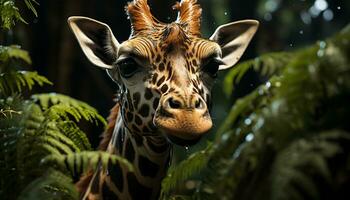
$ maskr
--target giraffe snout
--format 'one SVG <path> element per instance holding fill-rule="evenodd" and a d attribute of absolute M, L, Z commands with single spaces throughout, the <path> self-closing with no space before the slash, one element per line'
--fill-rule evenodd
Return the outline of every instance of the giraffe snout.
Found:
<path fill-rule="evenodd" d="M 209 114 L 207 106 L 205 102 L 201 96 L 196 94 L 189 97 L 190 98 L 185 98 L 182 96 L 177 96 L 173 94 L 168 94 L 161 99 L 160 106 L 158 107 L 154 121 L 157 126 L 165 132 L 169 139 L 170 139 L 176 143 L 178 143 L 170 138 L 174 138 L 178 141 L 185 141 L 181 143 L 184 143 L 192 141 L 197 140 L 212 127 L 212 121 Z"/>
<path fill-rule="evenodd" d="M 206 109 L 206 105 L 203 99 L 198 95 L 194 95 L 194 97 L 190 98 L 187 102 L 185 98 L 171 96 L 167 97 L 163 102 L 163 108 L 169 111 L 170 112 L 175 112 L 180 111 L 184 109 L 189 110 L 193 110 L 197 112 L 203 112 L 203 114 L 204 114 L 207 108 Z"/>

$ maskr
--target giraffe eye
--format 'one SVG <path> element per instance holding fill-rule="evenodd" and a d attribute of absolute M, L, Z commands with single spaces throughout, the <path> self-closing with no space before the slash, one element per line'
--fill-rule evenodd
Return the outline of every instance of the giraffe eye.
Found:
<path fill-rule="evenodd" d="M 131 77 L 140 70 L 140 68 L 138 64 L 131 58 L 127 58 L 117 62 L 118 67 L 119 65 L 119 70 L 122 77 L 126 78 L 130 78 Z"/>
<path fill-rule="evenodd" d="M 219 68 L 219 65 L 223 64 L 222 63 L 222 61 L 214 58 L 214 59 L 209 60 L 203 67 L 202 65 L 202 71 L 210 76 L 210 77 L 215 78 L 217 77 L 217 73 Z"/>

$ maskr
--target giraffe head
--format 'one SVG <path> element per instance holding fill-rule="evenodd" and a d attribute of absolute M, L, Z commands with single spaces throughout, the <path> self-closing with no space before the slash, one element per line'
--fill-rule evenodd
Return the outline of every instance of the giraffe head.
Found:
<path fill-rule="evenodd" d="M 122 93 L 122 116 L 126 126 L 134 133 L 142 135 L 148 135 L 163 134 L 172 141 L 178 144 L 188 145 L 196 141 L 213 126 L 210 114 L 211 90 L 218 70 L 230 68 L 237 62 L 247 47 L 258 27 L 258 22 L 254 20 L 239 21 L 219 26 L 209 39 L 202 38 L 200 32 L 201 7 L 193 0 L 183 0 L 172 8 L 178 11 L 178 17 L 176 21 L 168 24 L 158 21 L 151 13 L 146 0 L 135 0 L 126 6 L 126 11 L 131 22 L 131 34 L 129 40 L 119 43 L 114 36 L 108 25 L 86 17 L 69 17 L 68 22 L 86 56 L 94 65 L 106 69 L 108 74 L 117 84 L 119 89 Z"/>

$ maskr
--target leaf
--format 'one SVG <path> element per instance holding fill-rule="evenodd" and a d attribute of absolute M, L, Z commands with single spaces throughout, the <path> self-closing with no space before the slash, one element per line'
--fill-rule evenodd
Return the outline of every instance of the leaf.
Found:
<path fill-rule="evenodd" d="M 279 75 L 287 64 L 289 62 L 294 58 L 294 53 L 282 52 L 276 52 L 272 53 L 268 53 L 254 59 L 250 60 L 240 63 L 229 71 L 227 75 L 224 80 L 224 92 L 228 97 L 234 90 L 235 85 L 238 83 L 249 69 L 253 69 L 254 71 L 259 72 L 261 76 L 270 78 L 274 75 Z"/>
<path fill-rule="evenodd" d="M 84 151 L 77 153 L 73 153 L 65 155 L 60 154 L 50 155 L 43 159 L 42 162 L 43 164 L 50 163 L 57 164 L 60 169 L 64 169 L 68 170 L 74 174 L 80 174 L 86 172 L 90 169 L 95 170 L 100 166 L 106 169 L 109 163 L 114 164 L 117 162 L 121 164 L 126 167 L 129 171 L 133 171 L 134 169 L 132 164 L 126 159 L 121 157 L 114 154 L 111 154 L 107 152 L 97 151 Z"/>
<path fill-rule="evenodd" d="M 51 85 L 52 83 L 45 77 L 40 75 L 39 76 L 37 72 L 21 71 L 12 71 L 12 72 L 0 74 L 0 85 L 1 93 L 9 95 L 17 92 L 21 92 L 24 88 L 28 88 L 30 91 L 34 85 L 37 84 L 41 86 L 45 84 L 47 84 Z"/>
<path fill-rule="evenodd" d="M 64 174 L 56 170 L 50 169 L 43 176 L 38 178 L 33 181 L 20 193 L 19 200 L 26 200 L 49 199 L 59 199 L 74 200 L 78 200 L 79 195 L 74 186 L 71 178 Z"/>
<path fill-rule="evenodd" d="M 33 4 L 33 3 L 37 5 L 39 5 L 39 3 L 37 1 L 33 0 L 24 0 L 25 3 L 28 9 L 30 9 L 37 18 L 38 16 L 37 12 L 36 10 Z"/>
<path fill-rule="evenodd" d="M 19 10 L 16 5 L 14 0 L 0 0 L 0 11 L 1 23 L 1 27 L 6 30 L 10 30 L 15 24 L 18 21 L 20 21 L 26 24 L 28 23 L 24 20 L 19 12 Z M 37 1 L 33 0 L 24 0 L 25 3 L 28 9 L 30 9 L 37 18 L 37 15 L 38 17 L 37 12 L 33 4 L 39 5 Z"/>
<path fill-rule="evenodd" d="M 37 94 L 32 96 L 32 99 L 36 102 L 42 107 L 45 112 L 53 118 L 57 118 L 62 117 L 66 120 L 70 119 L 69 118 L 68 114 L 73 117 L 77 121 L 81 121 L 79 120 L 84 119 L 90 122 L 94 122 L 96 124 L 100 121 L 105 127 L 107 123 L 103 117 L 99 115 L 96 109 L 87 104 L 83 102 L 61 94 L 50 93 L 48 94 Z"/>
<path fill-rule="evenodd" d="M 176 166 L 170 168 L 168 172 L 166 177 L 163 179 L 162 184 L 162 199 L 168 199 L 171 191 L 174 190 L 184 183 L 185 181 L 199 171 L 204 168 L 208 160 L 208 156 L 210 152 L 212 146 L 208 145 L 206 149 L 198 152 L 194 153 L 185 160 L 180 163 Z"/>
<path fill-rule="evenodd" d="M 31 64 L 32 62 L 28 52 L 24 50 L 23 51 L 19 45 L 4 46 L 0 45 L 0 61 L 3 62 L 8 62 L 10 58 L 11 59 L 20 59 L 24 61 L 28 64 Z"/>
<path fill-rule="evenodd" d="M 26 23 L 24 19 L 21 16 L 19 12 L 19 9 L 15 6 L 15 2 L 12 0 L 3 0 L 1 1 L 0 2 L 0 13 L 2 25 L 2 28 L 6 30 L 10 30 L 14 25 L 17 21 L 21 21 L 24 23 Z"/>

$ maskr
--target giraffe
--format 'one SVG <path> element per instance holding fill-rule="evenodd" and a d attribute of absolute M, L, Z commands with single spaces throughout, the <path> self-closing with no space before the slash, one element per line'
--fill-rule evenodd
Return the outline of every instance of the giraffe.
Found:
<path fill-rule="evenodd" d="M 107 169 L 99 168 L 95 171 L 83 176 L 77 184 L 82 199 L 157 199 L 159 195 L 161 182 L 165 175 L 171 158 L 172 144 L 183 145 L 194 145 L 212 126 L 212 121 L 210 116 L 211 100 L 211 90 L 218 71 L 232 67 L 242 55 L 256 31 L 259 23 L 254 20 L 246 20 L 238 21 L 219 26 L 209 39 L 201 38 L 200 27 L 201 8 L 196 0 L 183 0 L 175 4 L 173 9 L 178 11 L 178 16 L 175 22 L 169 23 L 162 23 L 152 15 L 146 0 L 134 0 L 126 5 L 126 11 L 131 23 L 131 34 L 129 39 L 121 43 L 118 42 L 108 25 L 90 18 L 78 16 L 69 17 L 68 22 L 70 27 L 87 58 L 96 66 L 106 70 L 108 75 L 116 84 L 118 92 L 118 100 L 109 117 L 109 124 L 100 143 L 100 149 L 124 157 L 134 165 L 136 171 L 132 172 L 119 164 L 109 164 Z"/>

